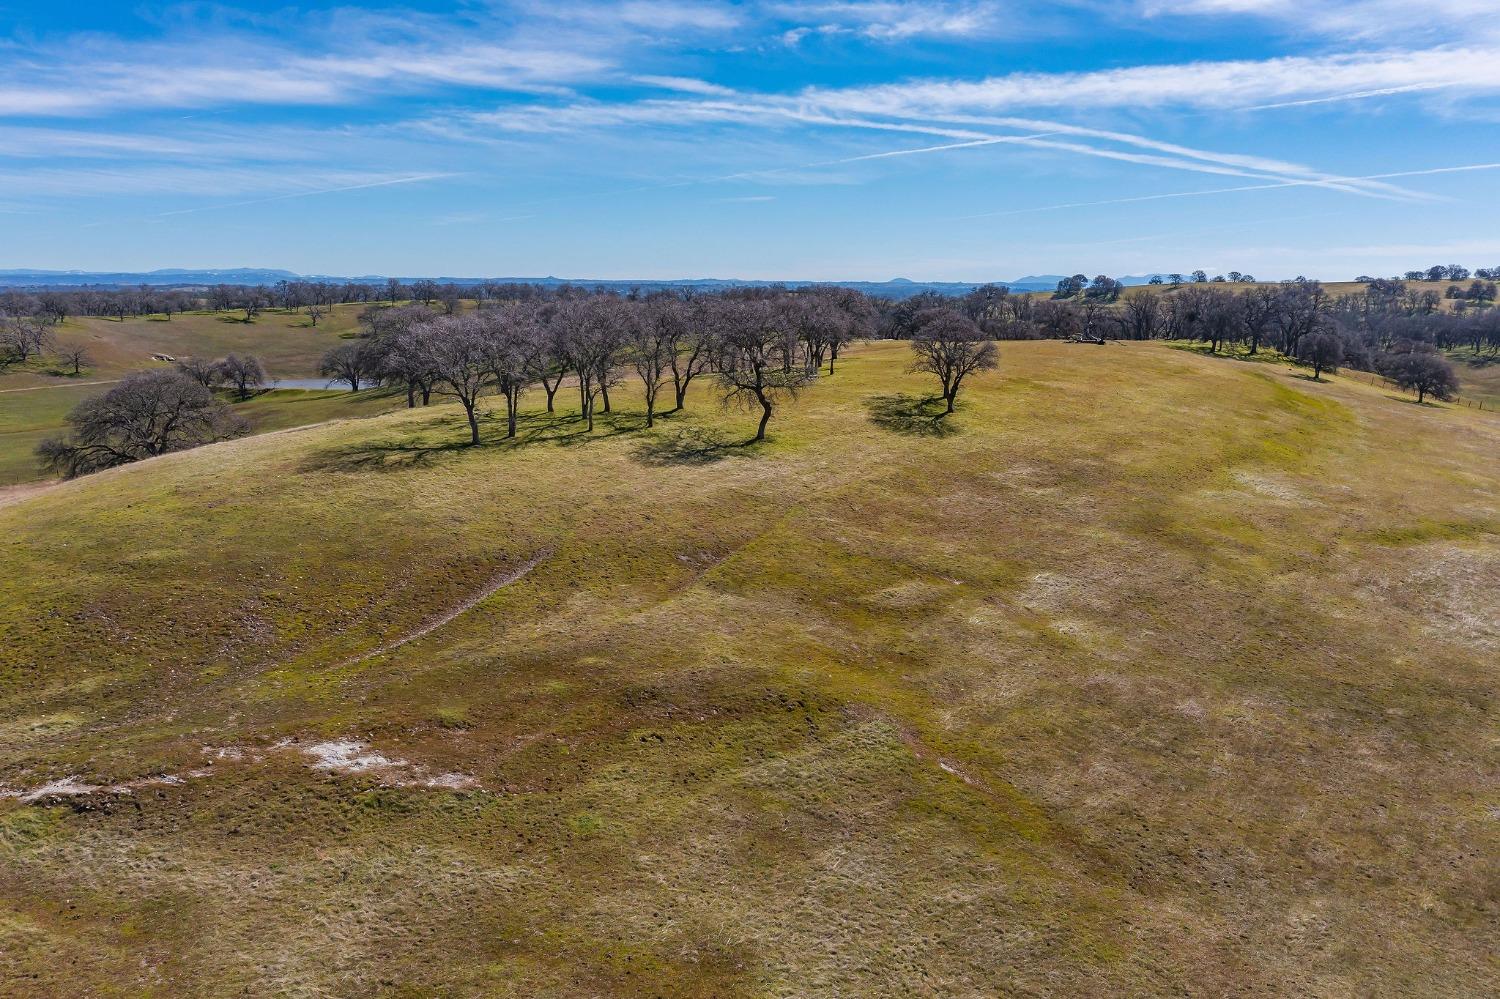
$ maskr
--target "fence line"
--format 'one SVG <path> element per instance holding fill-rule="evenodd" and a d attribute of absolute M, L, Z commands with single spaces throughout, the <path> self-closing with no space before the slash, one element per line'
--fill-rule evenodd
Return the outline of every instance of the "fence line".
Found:
<path fill-rule="evenodd" d="M 1397 384 L 1389 379 L 1382 376 L 1367 372 L 1360 372 L 1367 377 L 1363 379 L 1372 386 L 1379 387 L 1383 386 L 1401 391 L 1406 391 Z M 1487 409 L 1483 400 L 1467 399 L 1461 395 L 1454 395 L 1449 401 L 1457 405 L 1465 406 L 1483 411 L 1495 411 L 1493 404 Z"/>

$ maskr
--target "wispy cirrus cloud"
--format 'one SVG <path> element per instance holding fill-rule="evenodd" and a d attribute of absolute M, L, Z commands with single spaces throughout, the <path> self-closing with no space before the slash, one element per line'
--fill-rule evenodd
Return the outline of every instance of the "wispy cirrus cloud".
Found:
<path fill-rule="evenodd" d="M 1188 17 L 1208 18 L 1247 17 L 1269 22 L 1290 33 L 1330 36 L 1345 40 L 1365 41 L 1380 38 L 1396 39 L 1493 36 L 1500 33 L 1494 19 L 1496 11 L 1493 0 L 1429 0 L 1420 4 L 1403 0 L 1321 0 L 1312 4 L 1298 0 L 1140 0 L 1134 8 L 1145 18 Z"/>
<path fill-rule="evenodd" d="M 0 81 L 0 117 L 82 116 L 117 109 L 139 110 L 253 105 L 282 106 L 345 104 L 369 96 L 444 87 L 529 92 L 542 92 L 599 76 L 612 66 L 606 59 L 581 53 L 543 49 L 521 50 L 499 45 L 394 47 L 308 57 L 270 50 L 241 52 L 231 59 L 204 60 L 201 51 L 182 51 L 174 45 L 121 58 L 75 58 L 76 69 L 65 78 L 28 62 L 13 63 Z"/>
<path fill-rule="evenodd" d="M 851 34 L 886 42 L 920 38 L 976 38 L 1018 29 L 1022 23 L 1008 6 L 993 2 L 944 2 L 932 0 L 789 0 L 766 5 L 765 12 L 793 23 L 781 36 L 790 44 L 797 44 L 809 35 Z"/>
<path fill-rule="evenodd" d="M 801 97 L 826 108 L 854 113 L 937 114 L 961 112 L 978 113 L 1030 108 L 1233 109 L 1251 104 L 1290 101 L 1378 90 L 1424 88 L 1500 92 L 1500 47 L 1458 45 L 1406 51 L 1392 50 L 1250 60 L 1207 61 L 1137 66 L 1088 72 L 1006 74 L 979 80 L 921 80 L 865 87 L 807 90 Z"/>
<path fill-rule="evenodd" d="M 1269 190 L 1310 185 L 1307 181 L 1287 180 L 1280 183 L 1236 186 L 1232 187 L 1171 192 L 1084 202 L 1073 202 L 1024 208 L 990 211 L 960 216 L 959 220 L 978 219 L 1031 214 L 1069 209 L 1087 208 Z M 1367 175 L 1348 179 L 1352 181 L 1371 181 L 1493 171 L 1500 170 L 1500 163 L 1475 163 Z"/>
<path fill-rule="evenodd" d="M 722 125 L 769 128 L 796 126 L 817 129 L 924 135 L 948 140 L 938 144 L 889 150 L 800 165 L 805 168 L 942 153 L 988 146 L 1013 146 L 1180 171 L 1318 186 L 1362 196 L 1417 200 L 1426 196 L 1393 185 L 1348 177 L 1273 158 L 1200 149 L 1129 133 L 1039 119 L 934 113 L 896 88 L 883 88 L 879 99 L 870 99 L 867 92 L 806 91 L 792 98 L 748 94 L 729 99 L 714 98 L 651 100 L 629 103 L 577 102 L 566 106 L 528 105 L 468 116 L 469 126 L 516 132 L 554 133 L 609 127 L 675 129 Z M 998 135 L 994 128 L 1025 130 Z"/>

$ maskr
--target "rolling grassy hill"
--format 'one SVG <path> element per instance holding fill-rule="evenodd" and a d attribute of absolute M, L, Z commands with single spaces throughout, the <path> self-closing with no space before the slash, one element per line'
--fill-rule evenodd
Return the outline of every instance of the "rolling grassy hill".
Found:
<path fill-rule="evenodd" d="M 899 344 L 866 344 L 778 417 L 763 448 L 720 446 L 747 423 L 696 390 L 688 409 L 645 434 L 629 394 L 595 434 L 529 400 L 520 442 L 504 443 L 493 417 L 476 449 L 449 405 L 244 439 L 88 477 L 0 507 L 0 847 L 0 993 L 48 995 L 239 996 L 1394 994 L 1488 995 L 1497 991 L 1495 667 L 1500 650 L 1500 422 L 1488 414 L 1412 403 L 1378 388 L 1142 344 L 1005 343 L 1000 371 L 973 382 L 950 424 L 913 412 L 911 397 L 928 389 Z"/>
<path fill-rule="evenodd" d="M 1455 372 L 1459 378 L 1461 395 L 1478 403 L 1482 403 L 1487 409 L 1500 410 L 1500 358 L 1485 354 L 1476 356 L 1470 351 L 1455 351 L 1452 356 L 1455 363 Z"/>
<path fill-rule="evenodd" d="M 315 378 L 321 355 L 356 329 L 362 305 L 337 306 L 313 329 L 304 314 L 268 310 L 251 323 L 238 321 L 242 314 L 186 313 L 167 320 L 159 316 L 116 321 L 89 317 L 69 319 L 52 334 L 60 345 L 85 347 L 91 360 L 80 376 L 63 376 L 57 369 L 57 358 L 48 357 L 0 374 L 0 490 L 45 478 L 33 454 L 38 442 L 63 430 L 67 413 L 84 398 L 107 391 L 109 384 L 128 373 L 167 365 L 153 356 L 216 358 L 231 352 L 248 353 L 260 357 L 273 378 Z M 267 392 L 248 402 L 233 401 L 257 433 L 303 424 L 386 411 L 404 404 L 404 397 L 384 392 L 363 392 L 356 396 L 338 390 Z"/>

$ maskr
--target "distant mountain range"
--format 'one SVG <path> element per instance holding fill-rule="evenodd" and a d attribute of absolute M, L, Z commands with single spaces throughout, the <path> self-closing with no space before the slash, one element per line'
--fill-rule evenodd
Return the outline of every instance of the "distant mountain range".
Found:
<path fill-rule="evenodd" d="M 367 275 L 352 277 L 298 274 L 287 270 L 256 268 L 231 268 L 227 269 L 167 269 L 144 272 L 57 271 L 29 269 L 0 270 L 0 288 L 92 288 L 111 289 L 141 286 L 172 288 L 196 288 L 218 284 L 255 285 L 299 280 L 374 283 L 385 283 L 387 276 Z M 963 295 L 986 282 L 922 282 L 900 278 L 882 282 L 857 281 L 817 282 L 796 280 L 770 281 L 703 278 L 672 280 L 622 280 L 566 279 L 548 276 L 541 278 L 498 277 L 494 278 L 434 277 L 437 282 L 473 285 L 488 281 L 523 283 L 553 286 L 568 284 L 624 290 L 692 289 L 710 291 L 733 287 L 755 287 L 779 284 L 797 287 L 819 284 L 836 284 L 880 297 L 901 298 L 928 291 L 949 295 Z M 1051 290 L 1064 275 L 1029 275 L 1018 279 L 989 281 L 1020 291 Z M 1119 279 L 1128 286 L 1148 283 L 1150 276 L 1129 276 Z M 405 283 L 419 278 L 401 277 Z"/>

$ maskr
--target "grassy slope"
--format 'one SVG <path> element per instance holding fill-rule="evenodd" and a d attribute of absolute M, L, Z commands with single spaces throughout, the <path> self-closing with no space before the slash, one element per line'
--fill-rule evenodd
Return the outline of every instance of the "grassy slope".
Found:
<path fill-rule="evenodd" d="M 360 306 L 338 306 L 313 330 L 304 314 L 267 311 L 251 324 L 239 322 L 234 314 L 189 313 L 168 321 L 160 317 L 119 321 L 91 318 L 71 319 L 53 334 L 60 345 L 86 344 L 92 362 L 79 377 L 58 377 L 54 357 L 0 375 L 0 487 L 32 482 L 44 477 L 34 458 L 35 447 L 43 438 L 57 434 L 64 426 L 64 415 L 83 398 L 106 391 L 108 384 L 128 372 L 162 366 L 152 355 L 218 357 L 233 351 L 258 355 L 274 377 L 315 377 L 318 362 L 324 352 L 357 327 Z M 391 398 L 384 394 L 363 394 L 357 398 L 334 393 L 275 392 L 241 406 L 257 432 L 394 408 Z"/>
<path fill-rule="evenodd" d="M 61 433 L 67 412 L 86 397 L 106 391 L 109 386 L 76 384 L 27 391 L 0 393 L 0 488 L 39 481 L 47 477 L 35 458 L 35 447 L 45 438 Z M 221 396 L 249 421 L 252 433 L 260 433 L 327 421 L 373 415 L 405 406 L 404 392 L 376 389 L 355 394 L 338 390 L 282 390 L 259 393 L 247 401 L 236 400 L 230 392 Z"/>
<path fill-rule="evenodd" d="M 55 334 L 60 342 L 86 344 L 99 369 L 120 372 L 149 366 L 151 355 L 220 357 L 229 352 L 248 353 L 260 357 L 270 374 L 281 377 L 313 377 L 322 354 L 338 343 L 341 336 L 356 330 L 361 305 L 342 305 L 334 308 L 314 329 L 305 314 L 268 310 L 251 323 L 240 322 L 243 313 L 186 313 L 167 320 L 160 317 L 115 321 L 90 317 L 71 320 Z"/>
<path fill-rule="evenodd" d="M 1278 370 L 1145 345 L 1005 344 L 1002 372 L 973 383 L 952 435 L 926 436 L 888 397 L 922 389 L 898 345 L 869 345 L 777 419 L 772 445 L 707 462 L 669 462 L 664 444 L 685 427 L 745 426 L 704 397 L 647 439 L 628 414 L 586 439 L 572 421 L 529 418 L 526 443 L 467 449 L 451 406 L 248 439 L 103 474 L 0 508 L 1 783 L 24 788 L 70 774 L 105 782 L 205 767 L 205 745 L 246 750 L 188 783 L 93 799 L 87 809 L 0 802 L 0 985 L 55 995 L 946 995 L 1139 993 L 1492 994 L 1495 989 L 1494 663 L 1500 650 L 1500 421 L 1340 380 L 1317 385 Z M 482 785 L 473 791 L 391 786 L 391 774 L 328 775 L 277 740 L 340 737 Z M 351 663 L 541 553 L 536 570 L 418 642 Z"/>
<path fill-rule="evenodd" d="M 1464 398 L 1477 403 L 1482 402 L 1487 409 L 1500 410 L 1500 360 L 1486 352 L 1477 356 L 1470 350 L 1459 350 L 1451 354 L 1460 384 L 1460 392 Z"/>

